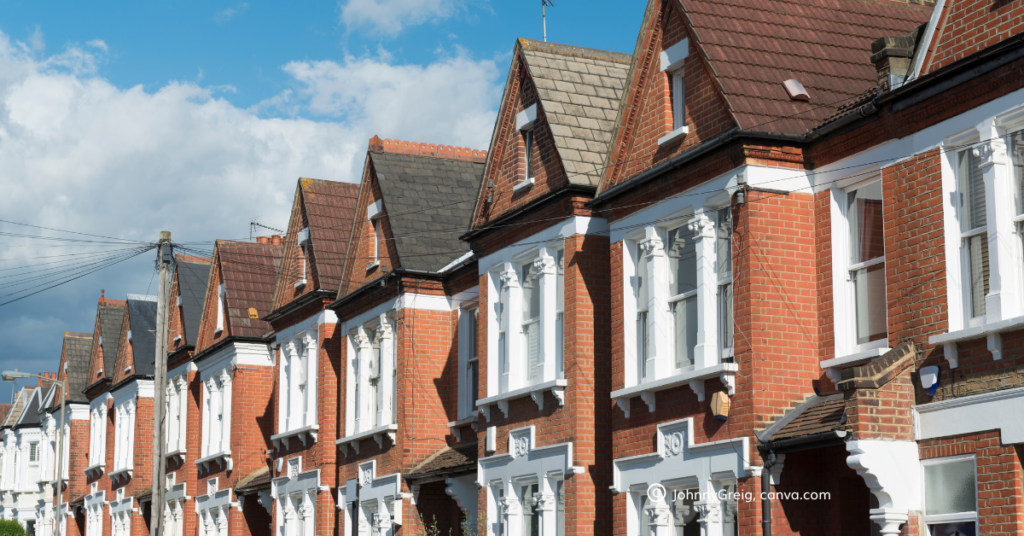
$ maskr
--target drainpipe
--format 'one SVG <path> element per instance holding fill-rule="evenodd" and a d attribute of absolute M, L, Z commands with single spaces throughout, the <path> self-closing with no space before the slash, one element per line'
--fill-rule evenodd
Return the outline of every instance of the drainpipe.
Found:
<path fill-rule="evenodd" d="M 762 530 L 763 536 L 771 536 L 771 501 L 769 497 L 771 482 L 771 471 L 777 460 L 775 451 L 770 445 L 766 445 L 767 449 L 767 457 L 764 462 L 763 468 L 761 474 L 761 491 L 762 513 Z"/>

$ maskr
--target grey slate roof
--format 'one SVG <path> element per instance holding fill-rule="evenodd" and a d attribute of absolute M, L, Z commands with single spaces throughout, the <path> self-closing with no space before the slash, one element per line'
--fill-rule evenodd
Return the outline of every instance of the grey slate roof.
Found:
<path fill-rule="evenodd" d="M 198 337 L 203 306 L 211 268 L 211 264 L 194 263 L 180 260 L 175 263 L 178 276 L 179 291 L 182 301 L 182 307 L 184 322 L 184 345 L 195 345 Z"/>
<path fill-rule="evenodd" d="M 155 336 L 157 309 L 157 297 L 151 296 L 128 294 L 127 305 L 129 320 L 129 326 L 132 336 L 132 349 L 134 364 L 134 375 L 153 375 L 155 371 L 155 347 L 156 341 Z"/>
<path fill-rule="evenodd" d="M 79 402 L 88 403 L 88 399 L 82 392 L 88 385 L 88 375 L 93 337 L 92 333 L 81 333 L 65 332 L 64 340 L 69 402 Z M 55 401 L 59 404 L 59 398 Z"/>
<path fill-rule="evenodd" d="M 121 333 L 123 320 L 125 309 L 116 307 L 100 306 L 99 309 L 103 357 L 103 374 L 105 378 L 112 378 L 113 376 Z"/>
<path fill-rule="evenodd" d="M 401 266 L 406 269 L 436 272 L 469 251 L 469 244 L 459 239 L 460 232 L 469 227 L 475 201 L 465 193 L 479 191 L 485 164 L 458 160 L 399 154 L 370 152 L 370 156 L 381 188 L 386 216 L 390 224 Z"/>
<path fill-rule="evenodd" d="M 596 186 L 600 180 L 602 167 L 607 154 L 632 55 L 558 44 L 519 39 L 518 43 L 541 102 L 541 107 L 550 126 L 556 147 L 570 183 Z"/>
<path fill-rule="evenodd" d="M 42 397 L 44 394 L 44 389 L 38 388 L 32 391 L 28 396 L 28 400 L 21 415 L 15 425 L 18 426 L 28 426 L 37 425 L 41 423 L 39 411 L 42 406 Z"/>

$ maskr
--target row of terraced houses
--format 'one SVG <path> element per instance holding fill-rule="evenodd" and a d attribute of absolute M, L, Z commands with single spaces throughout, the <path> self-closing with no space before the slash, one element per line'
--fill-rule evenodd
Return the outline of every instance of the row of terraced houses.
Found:
<path fill-rule="evenodd" d="M 485 150 L 371 138 L 359 184 L 299 179 L 286 233 L 249 242 L 217 241 L 211 258 L 176 255 L 171 285 L 169 346 L 155 349 L 156 299 L 142 295 L 99 299 L 92 333 L 66 333 L 56 374 L 19 392 L 0 427 L 0 513 L 53 536 L 142 536 L 161 515 L 168 536 L 561 536 L 565 535 L 692 536 L 856 534 L 951 535 L 1024 534 L 1024 133 L 1024 3 L 1010 0 L 937 0 L 936 4 L 875 0 L 648 0 L 633 55 L 520 39 L 516 43 L 490 146 Z M 157 389 L 166 392 L 166 481 L 153 482 L 153 400 Z M 56 429 L 69 433 L 63 482 L 55 482 Z M 167 353 L 166 385 L 154 385 L 156 351 Z M 69 386 L 63 423 L 52 378 Z M 153 486 L 165 487 L 165 504 L 153 505 Z"/>

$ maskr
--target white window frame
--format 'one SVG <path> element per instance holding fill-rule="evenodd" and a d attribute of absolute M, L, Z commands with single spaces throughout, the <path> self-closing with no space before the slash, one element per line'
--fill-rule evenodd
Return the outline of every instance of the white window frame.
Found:
<path fill-rule="evenodd" d="M 275 530 L 276 536 L 316 536 L 316 504 L 317 494 L 320 489 L 320 479 L 319 468 L 302 472 L 302 456 L 287 459 L 287 474 L 272 480 L 271 497 L 276 503 L 277 511 Z"/>
<path fill-rule="evenodd" d="M 353 442 L 358 450 L 358 440 L 365 434 L 381 438 L 380 434 L 393 435 L 397 427 L 395 384 L 397 377 L 397 350 L 394 318 L 385 313 L 351 329 L 346 337 L 348 380 L 347 399 L 351 410 L 346 421 L 346 436 L 339 440 L 339 444 Z M 379 413 L 375 405 L 376 397 L 370 398 L 371 367 L 376 343 L 380 351 L 380 368 L 377 372 L 381 406 Z"/>
<path fill-rule="evenodd" d="M 625 319 L 637 318 L 643 306 L 637 303 L 637 280 L 638 254 L 647 255 L 649 295 L 647 332 L 653 334 L 651 355 L 647 356 L 647 378 L 640 378 L 638 325 L 626 320 L 624 330 L 625 362 L 624 373 L 625 387 L 612 393 L 623 412 L 629 417 L 629 400 L 637 396 L 642 398 L 652 413 L 655 409 L 655 392 L 686 383 L 696 393 L 699 401 L 704 399 L 703 380 L 717 376 L 726 386 L 730 394 L 734 394 L 734 376 L 738 366 L 728 360 L 732 353 L 719 347 L 722 332 L 719 301 L 720 286 L 732 284 L 732 276 L 719 280 L 717 273 L 716 213 L 730 206 L 730 197 L 724 192 L 707 199 L 704 206 L 695 210 L 685 208 L 658 219 L 655 225 L 648 225 L 625 234 L 622 241 L 622 268 L 623 315 Z M 669 297 L 669 265 L 667 253 L 668 233 L 681 228 L 696 241 L 697 269 L 697 339 L 692 366 L 676 369 L 674 331 L 670 303 L 692 294 Z"/>
<path fill-rule="evenodd" d="M 309 268 L 309 247 L 311 247 L 310 236 L 310 232 L 308 226 L 300 231 L 299 230 L 297 243 L 302 255 L 302 260 L 301 277 L 294 285 L 295 288 L 301 288 L 307 284 L 307 275 Z"/>
<path fill-rule="evenodd" d="M 929 343 L 944 346 L 944 356 L 952 368 L 959 366 L 957 342 L 986 337 L 988 350 L 996 361 L 1003 357 L 1001 332 L 1020 328 L 1024 323 L 1024 269 L 1014 197 L 1012 158 L 1008 153 L 1008 135 L 1024 127 L 1024 107 L 1017 107 L 1001 115 L 988 118 L 975 126 L 947 136 L 940 144 L 946 257 L 947 303 L 949 332 L 929 337 Z M 986 314 L 971 319 L 966 265 L 962 253 L 963 235 L 961 230 L 959 154 L 965 149 L 973 152 L 980 160 L 985 188 L 986 206 L 986 227 L 989 261 L 989 291 L 985 298 Z"/>
<path fill-rule="evenodd" d="M 228 470 L 232 469 L 231 450 L 231 431 L 233 387 L 232 366 L 228 365 L 222 368 L 201 372 L 201 380 L 202 427 L 200 457 L 195 463 L 207 469 L 211 461 L 223 459 L 225 465 Z M 216 418 L 215 413 L 219 414 L 219 422 Z"/>
<path fill-rule="evenodd" d="M 377 267 L 380 263 L 380 251 L 383 239 L 381 223 L 383 214 L 382 211 L 382 201 L 379 200 L 367 206 L 367 219 L 371 224 L 373 232 L 372 255 L 372 260 L 368 263 L 367 270 Z"/>
<path fill-rule="evenodd" d="M 679 42 L 663 50 L 660 55 L 660 70 L 666 74 L 670 79 L 672 90 L 672 123 L 671 131 L 657 141 L 659 146 L 670 144 L 684 137 L 689 133 L 685 118 L 685 81 L 683 67 L 689 51 L 688 37 Z"/>
<path fill-rule="evenodd" d="M 170 377 L 166 389 L 166 451 L 168 456 L 181 456 L 185 454 L 187 445 L 188 426 L 188 378 L 189 366 L 185 371 Z"/>
<path fill-rule="evenodd" d="M 962 455 L 940 458 L 921 460 L 921 474 L 920 478 L 923 528 L 926 534 L 931 534 L 930 525 L 941 523 L 974 522 L 976 533 L 980 533 L 978 499 L 979 488 L 978 481 L 977 460 L 975 454 Z M 926 499 L 926 479 L 924 467 L 932 465 L 961 462 L 971 460 L 974 466 L 975 492 L 975 510 L 970 512 L 936 515 L 926 515 L 927 510 Z"/>
<path fill-rule="evenodd" d="M 531 162 L 533 155 L 532 147 L 534 139 L 534 128 L 537 117 L 537 104 L 532 104 L 517 114 L 517 130 L 521 135 L 524 146 L 524 175 L 513 187 L 513 192 L 532 186 L 535 182 L 535 169 L 531 169 Z"/>
<path fill-rule="evenodd" d="M 723 287 L 730 287 L 730 295 L 734 295 L 733 279 L 733 271 L 732 252 L 733 240 L 731 235 L 732 221 L 731 206 L 720 207 L 714 211 L 715 233 L 715 249 L 716 253 L 715 268 L 716 292 L 716 302 L 718 309 L 718 342 L 719 362 L 732 362 L 734 358 L 734 347 L 725 347 L 725 335 L 727 330 L 733 330 L 733 338 L 735 334 L 734 325 L 735 305 L 735 300 L 733 296 L 733 301 L 730 305 L 730 310 L 733 314 L 731 325 L 727 325 L 724 315 L 726 311 L 722 305 Z M 718 228 L 721 223 L 720 219 L 727 211 L 730 220 L 729 259 L 730 271 L 722 277 L 718 277 L 718 269 L 723 260 L 718 257 Z"/>
<path fill-rule="evenodd" d="M 857 171 L 848 177 L 835 182 L 831 190 L 831 233 L 833 276 L 833 307 L 836 312 L 833 316 L 834 332 L 834 359 L 823 362 L 822 367 L 826 369 L 833 382 L 838 382 L 837 368 L 862 363 L 882 354 L 889 349 L 888 337 L 860 344 L 856 343 L 856 297 L 852 274 L 857 270 L 886 262 L 886 257 L 856 264 L 850 263 L 852 249 L 847 201 L 849 193 L 882 180 L 881 171 L 869 169 Z M 883 194 L 883 207 L 885 202 Z"/>
<path fill-rule="evenodd" d="M 564 257 L 564 239 L 559 237 L 539 247 L 533 247 L 511 257 L 510 261 L 493 264 L 488 276 L 487 332 L 488 360 L 487 397 L 477 400 L 477 406 L 490 421 L 490 405 L 496 403 L 501 411 L 507 415 L 509 400 L 530 395 L 542 410 L 544 403 L 543 392 L 550 390 L 560 406 L 564 404 L 564 390 L 566 383 L 559 361 L 564 360 L 564 335 L 561 349 L 558 348 L 559 331 L 557 324 L 560 312 L 564 311 L 564 298 L 562 304 L 557 303 L 558 266 L 557 259 L 560 254 Z M 523 320 L 523 276 L 528 271 L 537 275 L 537 291 L 540 295 L 540 317 Z M 525 326 L 534 323 L 538 325 L 538 353 L 534 379 L 529 378 L 526 332 Z"/>
<path fill-rule="evenodd" d="M 279 435 L 306 430 L 314 430 L 317 425 L 317 397 L 318 360 L 319 350 L 318 346 L 319 324 L 312 324 L 306 329 L 281 340 L 281 369 L 279 379 L 279 387 L 280 398 L 278 424 Z M 301 369 L 302 377 L 295 374 L 296 363 L 304 360 L 305 366 Z M 305 390 L 299 388 L 303 382 Z"/>
<path fill-rule="evenodd" d="M 466 303 L 459 309 L 458 330 L 459 359 L 458 392 L 458 421 L 469 418 L 476 418 L 478 411 L 475 402 L 479 395 L 479 352 L 474 352 L 470 350 L 477 348 L 477 341 L 471 340 L 477 337 L 478 308 L 475 303 Z M 470 368 L 474 363 L 477 367 L 477 391 L 476 396 L 472 393 Z"/>

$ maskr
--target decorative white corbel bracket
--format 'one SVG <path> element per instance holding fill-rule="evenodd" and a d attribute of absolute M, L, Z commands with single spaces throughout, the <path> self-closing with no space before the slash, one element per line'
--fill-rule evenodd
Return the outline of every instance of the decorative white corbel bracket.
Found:
<path fill-rule="evenodd" d="M 698 402 L 701 402 L 705 400 L 705 388 L 703 379 L 693 379 L 689 381 L 689 385 L 692 390 L 696 394 Z"/>
<path fill-rule="evenodd" d="M 899 534 L 901 525 L 907 522 L 911 511 L 920 509 L 920 492 L 921 473 L 917 442 L 911 441 L 855 440 L 847 443 L 846 448 L 850 454 L 846 463 L 863 478 L 870 491 L 876 498 L 879 506 L 869 511 L 870 519 L 880 526 L 880 534 Z"/>
<path fill-rule="evenodd" d="M 943 345 L 944 355 L 945 360 L 949 363 L 950 369 L 956 369 L 958 366 L 958 357 L 957 342 L 948 342 Z"/>

